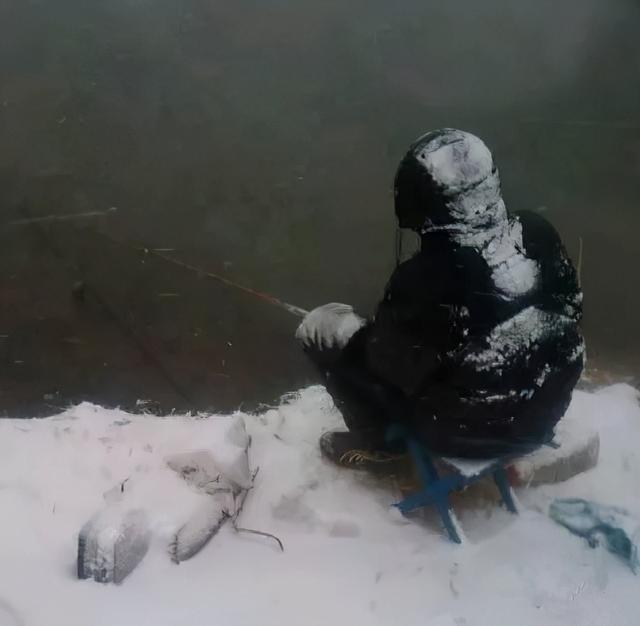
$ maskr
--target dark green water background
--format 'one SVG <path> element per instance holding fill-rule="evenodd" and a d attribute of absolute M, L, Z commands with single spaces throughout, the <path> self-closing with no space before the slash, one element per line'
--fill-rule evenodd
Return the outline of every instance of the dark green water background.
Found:
<path fill-rule="evenodd" d="M 308 308 L 332 300 L 351 302 L 363 313 L 370 313 L 393 266 L 394 227 L 391 188 L 395 166 L 413 137 L 439 125 L 461 127 L 481 135 L 493 150 L 501 171 L 505 198 L 510 209 L 539 209 L 558 226 L 574 259 L 583 240 L 582 276 L 591 363 L 620 379 L 640 374 L 638 243 L 640 180 L 640 4 L 631 0 L 448 1 L 330 0 L 0 0 L 0 415 L 42 415 L 82 399 L 133 408 L 137 399 L 151 399 L 153 409 L 228 409 L 265 402 L 314 378 L 291 337 L 296 321 L 286 313 L 193 273 L 112 243 L 112 239 L 171 249 L 170 254 Z M 15 220 L 109 209 L 118 207 L 109 217 L 30 225 L 9 224 Z M 71 295 L 75 282 L 84 281 L 84 299 Z"/>

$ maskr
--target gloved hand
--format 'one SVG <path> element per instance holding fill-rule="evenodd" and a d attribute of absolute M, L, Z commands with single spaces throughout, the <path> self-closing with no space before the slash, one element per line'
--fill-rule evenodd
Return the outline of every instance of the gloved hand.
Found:
<path fill-rule="evenodd" d="M 318 349 L 343 348 L 357 331 L 365 324 L 365 320 L 356 314 L 350 305 L 338 303 L 330 303 L 314 309 L 306 316 L 296 331 L 296 338 L 306 347 L 314 346 Z"/>

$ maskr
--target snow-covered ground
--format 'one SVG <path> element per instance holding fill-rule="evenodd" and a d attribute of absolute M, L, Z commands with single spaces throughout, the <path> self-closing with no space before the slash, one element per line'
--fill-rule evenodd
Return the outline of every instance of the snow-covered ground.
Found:
<path fill-rule="evenodd" d="M 529 625 L 638 626 L 637 592 L 640 581 L 624 563 L 602 550 L 593 550 L 547 517 L 548 504 L 555 496 L 575 496 L 623 506 L 640 517 L 640 411 L 635 390 L 622 384 L 591 393 L 576 392 L 570 412 L 600 430 L 601 452 L 598 468 L 561 484 L 520 490 L 518 494 L 523 510 L 519 517 L 469 498 L 460 516 L 468 541 L 460 547 L 448 542 L 435 522 L 403 519 L 390 505 L 399 498 L 392 487 L 363 474 L 334 468 L 320 458 L 317 445 L 318 434 L 341 423 L 322 387 L 309 388 L 272 411 L 244 418 L 251 437 L 250 461 L 261 468 L 242 514 L 240 525 L 276 534 L 285 544 L 284 554 L 268 538 L 236 533 L 228 524 L 195 558 L 176 566 L 167 556 L 166 545 L 176 526 L 184 522 L 203 496 L 191 490 L 165 463 L 167 455 L 216 445 L 221 417 L 197 418 L 136 416 L 83 403 L 57 417 L 40 420 L 0 420 L 0 626 L 161 626 L 248 625 L 309 626 L 316 625 L 525 626 Z M 104 585 L 75 578 L 76 536 L 83 523 L 104 504 L 104 494 L 128 479 L 150 513 L 154 537 L 151 549 L 137 569 L 120 585 Z"/>

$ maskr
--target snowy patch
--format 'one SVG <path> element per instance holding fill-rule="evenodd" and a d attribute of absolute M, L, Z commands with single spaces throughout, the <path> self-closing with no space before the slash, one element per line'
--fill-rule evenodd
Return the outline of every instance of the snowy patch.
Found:
<path fill-rule="evenodd" d="M 447 134 L 432 141 L 416 152 L 416 157 L 429 173 L 435 182 L 443 187 L 456 190 L 482 181 L 491 173 L 493 166 L 492 156 L 490 151 L 481 139 L 469 133 L 461 131 L 450 129 Z"/>
<path fill-rule="evenodd" d="M 482 249 L 482 254 L 492 271 L 492 278 L 495 285 L 500 292 L 513 297 L 526 293 L 534 287 L 539 277 L 539 268 L 537 262 L 525 256 L 522 252 L 522 224 L 515 218 L 511 223 L 507 235 L 497 240 L 492 241 L 489 245 Z"/>
<path fill-rule="evenodd" d="M 585 353 L 586 346 L 584 341 L 577 345 L 576 347 L 571 353 L 568 358 L 569 362 L 573 362 L 581 358 Z"/>
<path fill-rule="evenodd" d="M 587 420 L 583 420 L 581 416 L 570 410 L 559 422 L 555 427 L 553 441 L 559 447 L 543 446 L 530 454 L 523 456 L 514 463 L 512 468 L 520 484 L 526 485 L 556 482 L 569 479 L 579 472 L 596 465 L 599 456 L 600 444 L 599 432 Z"/>
<path fill-rule="evenodd" d="M 551 372 L 551 369 L 548 363 L 545 363 L 544 367 L 538 376 L 535 381 L 537 387 L 541 387 L 545 383 L 548 376 Z"/>
<path fill-rule="evenodd" d="M 322 387 L 313 387 L 266 414 L 244 416 L 251 439 L 250 466 L 261 468 L 243 510 L 240 525 L 273 533 L 284 541 L 285 553 L 264 537 L 237 533 L 227 524 L 195 558 L 175 566 L 166 556 L 166 540 L 172 530 L 199 509 L 205 496 L 166 465 L 167 459 L 191 450 L 214 449 L 226 439 L 225 417 L 192 418 L 139 416 L 83 404 L 54 418 L 33 420 L 0 420 L 0 506 L 3 512 L 0 537 L 0 624 L 35 626 L 166 626 L 178 624 L 270 625 L 385 624 L 468 626 L 536 625 L 637 626 L 637 579 L 623 562 L 601 549 L 595 550 L 547 517 L 550 502 L 559 497 L 582 497 L 622 507 L 637 517 L 640 513 L 637 478 L 640 473 L 640 411 L 635 390 L 622 384 L 593 393 L 575 392 L 569 415 L 600 431 L 601 449 L 598 467 L 562 483 L 517 490 L 523 513 L 517 517 L 463 495 L 456 507 L 468 541 L 460 547 L 448 542 L 436 522 L 403 519 L 390 505 L 401 497 L 394 489 L 363 474 L 338 469 L 320 459 L 316 440 L 324 430 L 340 426 L 340 418 Z M 75 577 L 76 541 L 81 527 L 104 503 L 104 495 L 129 477 L 137 505 L 147 511 L 147 523 L 155 536 L 144 559 L 121 585 L 102 585 Z M 207 469 L 195 479 L 206 484 Z"/>
<path fill-rule="evenodd" d="M 469 224 L 461 221 L 455 229 L 450 228 L 451 237 L 461 246 L 474 248 L 480 253 L 491 270 L 493 282 L 498 293 L 508 297 L 516 297 L 530 291 L 537 283 L 540 270 L 537 262 L 525 256 L 523 252 L 522 231 L 522 225 L 516 217 L 509 220 L 505 217 L 504 221 L 496 226 L 484 229 L 481 225 Z M 505 211 L 504 206 L 501 199 L 500 204 Z"/>
<path fill-rule="evenodd" d="M 508 216 L 504 202 L 501 196 L 499 175 L 494 166 L 491 153 L 484 143 L 472 134 L 448 128 L 446 135 L 436 137 L 416 150 L 415 155 L 441 189 L 449 217 L 448 223 L 435 224 L 428 218 L 421 232 L 425 234 L 430 232 L 445 231 L 460 246 L 473 248 L 480 253 L 490 268 L 497 295 L 509 298 L 517 297 L 530 291 L 537 283 L 540 271 L 537 263 L 523 254 L 522 225 L 518 219 Z"/>
<path fill-rule="evenodd" d="M 494 328 L 486 340 L 488 345 L 484 349 L 469 353 L 464 359 L 464 363 L 475 364 L 481 372 L 500 367 L 511 360 L 515 355 L 523 350 L 527 350 L 542 339 L 563 320 L 562 316 L 544 311 L 531 306 Z"/>

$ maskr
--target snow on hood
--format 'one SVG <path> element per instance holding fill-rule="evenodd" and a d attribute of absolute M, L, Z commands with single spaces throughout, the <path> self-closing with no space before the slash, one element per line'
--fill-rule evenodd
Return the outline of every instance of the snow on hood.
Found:
<path fill-rule="evenodd" d="M 491 153 L 482 140 L 472 134 L 453 129 L 446 129 L 434 138 L 427 141 L 426 146 L 420 139 L 416 151 L 417 158 L 429 172 L 434 181 L 445 189 L 458 190 L 483 181 L 493 172 L 493 161 Z M 431 133 L 424 136 L 424 139 L 431 137 Z"/>
<path fill-rule="evenodd" d="M 490 151 L 483 141 L 471 133 L 454 129 L 443 129 L 425 134 L 413 145 L 406 158 L 413 158 L 426 174 L 420 183 L 431 187 L 430 197 L 437 197 L 433 210 L 428 206 L 422 208 L 425 218 L 419 233 L 425 237 L 432 233 L 446 233 L 458 246 L 475 248 L 489 265 L 497 292 L 507 298 L 520 296 L 534 287 L 539 275 L 539 268 L 536 262 L 526 257 L 522 250 L 522 226 L 518 219 L 509 215 L 501 195 L 499 174 Z"/>

